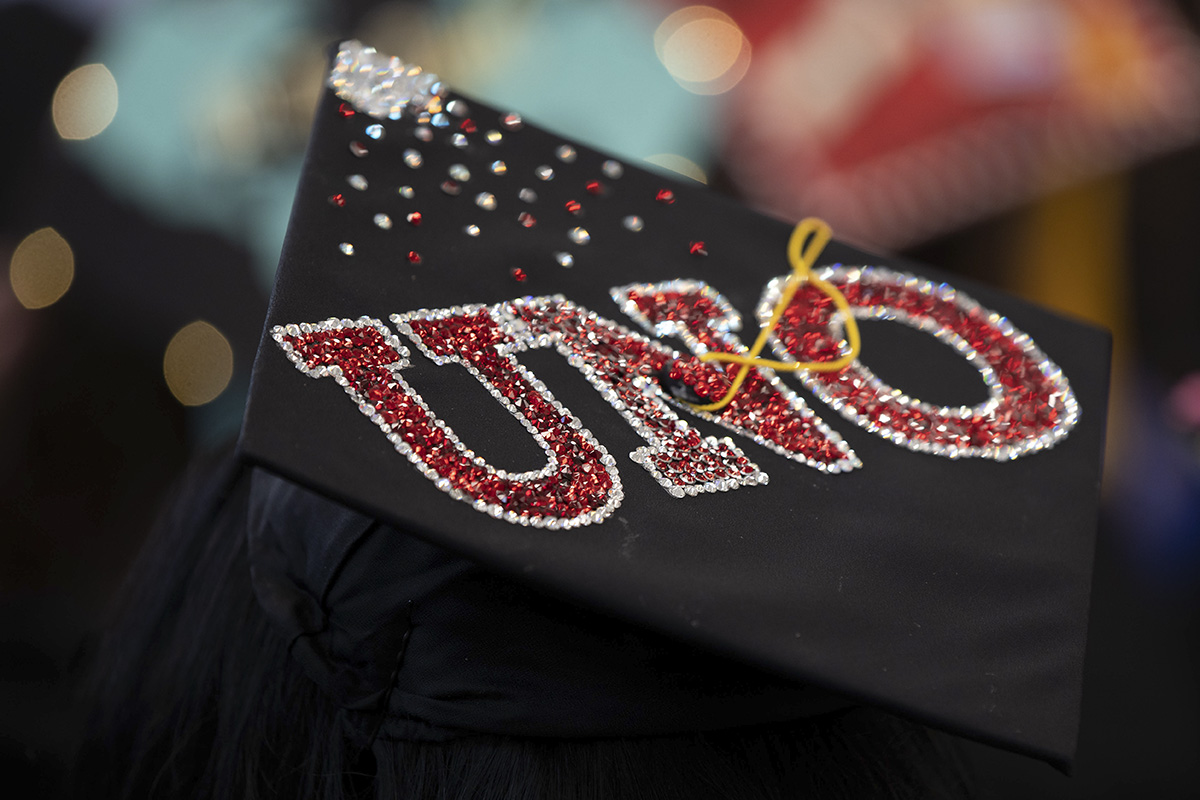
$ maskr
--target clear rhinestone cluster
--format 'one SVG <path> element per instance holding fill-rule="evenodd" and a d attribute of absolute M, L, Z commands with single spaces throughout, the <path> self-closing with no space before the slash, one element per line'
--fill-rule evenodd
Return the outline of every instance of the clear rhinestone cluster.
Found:
<path fill-rule="evenodd" d="M 359 111 L 375 118 L 399 119 L 407 109 L 424 110 L 446 92 L 445 88 L 436 75 L 426 72 L 419 66 L 405 63 L 398 58 L 385 56 L 356 40 L 347 40 L 340 45 L 328 82 L 339 98 L 351 104 Z M 381 129 L 375 127 L 374 131 L 382 135 Z"/>

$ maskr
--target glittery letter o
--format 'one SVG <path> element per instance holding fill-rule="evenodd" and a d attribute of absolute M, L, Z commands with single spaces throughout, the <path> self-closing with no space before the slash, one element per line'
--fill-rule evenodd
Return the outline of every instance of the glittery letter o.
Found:
<path fill-rule="evenodd" d="M 836 266 L 822 269 L 818 276 L 836 285 L 846 298 L 856 318 L 896 321 L 929 333 L 950 346 L 977 368 L 988 390 L 988 399 L 978 405 L 953 407 L 928 404 L 891 388 L 858 359 L 838 372 L 799 372 L 802 381 L 813 393 L 854 423 L 908 449 L 950 457 L 972 457 L 1006 460 L 1051 447 L 1076 425 L 1080 409 L 1066 378 L 1030 338 L 1004 318 L 951 287 L 882 268 Z M 841 328 L 832 319 L 832 300 L 817 289 L 806 286 L 800 290 L 782 316 L 772 346 L 780 360 L 818 361 L 835 359 L 842 351 Z M 768 320 L 785 282 L 781 277 L 768 284 L 757 311 L 760 322 Z"/>

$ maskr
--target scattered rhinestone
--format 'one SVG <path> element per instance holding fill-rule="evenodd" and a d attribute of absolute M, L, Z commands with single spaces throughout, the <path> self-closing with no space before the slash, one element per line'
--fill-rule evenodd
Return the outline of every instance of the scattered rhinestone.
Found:
<path fill-rule="evenodd" d="M 413 135 L 419 140 L 423 142 L 431 142 L 434 135 L 432 129 L 424 125 L 414 127 Z"/>
<path fill-rule="evenodd" d="M 527 188 L 522 188 L 518 194 L 519 199 L 530 204 L 537 202 L 537 194 L 533 189 Z"/>
<path fill-rule="evenodd" d="M 374 140 L 378 140 L 383 138 L 385 134 L 385 130 L 383 125 L 376 123 L 366 126 L 364 133 L 370 138 Z"/>
<path fill-rule="evenodd" d="M 634 215 L 630 215 L 623 218 L 622 223 L 625 228 L 636 233 L 642 231 L 644 227 L 644 221 L 640 216 Z"/>
<path fill-rule="evenodd" d="M 544 181 L 548 181 L 554 179 L 554 169 L 547 165 L 541 165 L 535 169 L 535 174 L 537 178 Z"/>
<path fill-rule="evenodd" d="M 568 214 L 575 216 L 581 216 L 583 212 L 582 204 L 575 200 L 569 200 L 563 205 Z"/>
<path fill-rule="evenodd" d="M 398 194 L 405 199 L 412 199 L 415 195 L 415 191 L 412 186 L 404 185 L 398 188 Z"/>
<path fill-rule="evenodd" d="M 497 160 L 492 162 L 489 166 L 491 172 L 496 175 L 505 175 L 507 172 L 507 166 L 505 162 L 501 160 Z"/>
<path fill-rule="evenodd" d="M 332 205 L 339 207 L 344 207 L 346 204 L 346 200 L 343 194 L 337 193 L 329 197 L 328 200 Z"/>
<path fill-rule="evenodd" d="M 478 237 L 481 231 L 480 226 L 473 224 L 468 224 L 463 229 L 465 233 L 469 236 L 474 237 Z"/>
<path fill-rule="evenodd" d="M 693 255 L 702 256 L 707 256 L 708 254 L 704 241 L 693 241 L 689 243 L 689 253 Z"/>
<path fill-rule="evenodd" d="M 590 233 L 584 228 L 580 227 L 576 227 L 568 230 L 568 238 L 576 244 L 582 245 L 587 244 L 590 240 Z"/>
<path fill-rule="evenodd" d="M 454 181 L 465 182 L 471 180 L 471 174 L 468 168 L 464 164 L 457 163 L 451 165 L 448 169 L 448 174 Z"/>
<path fill-rule="evenodd" d="M 500 126 L 509 131 L 517 131 L 524 127 L 524 124 L 521 116 L 514 112 L 510 112 L 501 116 L 500 121 Z"/>
<path fill-rule="evenodd" d="M 388 230 L 392 228 L 393 222 L 389 215 L 382 213 L 378 213 L 374 215 L 373 220 L 374 224 L 381 229 Z"/>
<path fill-rule="evenodd" d="M 511 268 L 510 273 L 511 277 L 517 282 L 523 282 L 527 280 L 527 275 L 521 268 Z"/>
<path fill-rule="evenodd" d="M 556 157 L 561 161 L 565 163 L 573 163 L 577 157 L 577 152 L 573 146 L 566 144 L 562 144 L 555 151 Z"/>
<path fill-rule="evenodd" d="M 454 180 L 445 180 L 440 186 L 441 190 L 446 194 L 450 196 L 456 196 L 461 194 L 462 188 L 460 183 Z"/>
<path fill-rule="evenodd" d="M 417 265 L 421 264 L 423 260 L 421 255 L 417 251 L 413 250 L 408 252 L 407 256 L 407 260 L 411 263 Z"/>
<path fill-rule="evenodd" d="M 469 141 L 466 135 L 462 133 L 454 133 L 451 137 L 450 142 L 452 146 L 461 149 L 465 148 L 469 145 Z"/>
<path fill-rule="evenodd" d="M 348 175 L 346 179 L 348 184 L 353 188 L 360 191 L 366 190 L 368 187 L 368 181 L 363 175 L 359 174 Z"/>
<path fill-rule="evenodd" d="M 554 258 L 558 265 L 564 268 L 571 268 L 575 265 L 575 260 L 572 254 L 564 251 L 559 251 L 554 253 Z"/>
<path fill-rule="evenodd" d="M 529 212 L 522 212 L 517 215 L 517 220 L 520 225 L 525 228 L 531 228 L 536 225 L 537 221 L 533 214 Z"/>
<path fill-rule="evenodd" d="M 672 190 L 663 188 L 658 190 L 656 194 L 656 200 L 660 203 L 667 205 L 673 204 L 675 201 L 675 195 Z"/>
<path fill-rule="evenodd" d="M 446 105 L 446 111 L 455 116 L 460 118 L 464 117 L 470 112 L 467 103 L 463 100 L 457 98 L 449 101 Z"/>
<path fill-rule="evenodd" d="M 407 214 L 406 217 L 406 221 L 413 226 L 420 226 L 423 220 L 423 216 L 421 212 L 414 211 Z"/>
<path fill-rule="evenodd" d="M 497 201 L 494 194 L 487 192 L 481 192 L 475 196 L 475 204 L 479 207 L 487 211 L 492 211 L 496 209 L 497 205 Z"/>
<path fill-rule="evenodd" d="M 419 168 L 424 164 L 422 154 L 417 150 L 412 148 L 404 149 L 402 156 L 403 163 L 410 168 L 415 169 Z"/>
<path fill-rule="evenodd" d="M 504 136 L 498 130 L 492 129 L 486 132 L 484 136 L 486 142 L 491 145 L 495 146 L 500 144 Z"/>
<path fill-rule="evenodd" d="M 347 256 L 353 256 L 355 252 L 353 244 L 347 242 L 343 242 L 338 245 L 340 251 Z"/>

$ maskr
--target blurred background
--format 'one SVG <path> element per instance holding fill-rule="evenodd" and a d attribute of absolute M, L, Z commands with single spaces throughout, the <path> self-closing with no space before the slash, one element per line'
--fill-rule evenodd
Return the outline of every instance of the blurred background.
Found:
<path fill-rule="evenodd" d="M 350 35 L 433 70 L 456 88 L 630 160 L 690 176 L 786 219 L 815 214 L 830 220 L 838 236 L 870 249 L 904 254 L 1009 290 L 1113 330 L 1116 344 L 1111 422 L 1078 762 L 1073 779 L 1024 758 L 968 744 L 987 798 L 1188 798 L 1200 796 L 1200 89 L 1200 3 L 1195 0 L 722 0 L 703 6 L 665 0 L 430 0 L 423 2 L 288 0 L 0 0 L 0 72 L 11 79 L 0 108 L 0 556 L 0 774 L 29 798 L 54 794 L 79 720 L 71 681 L 165 492 L 191 452 L 217 446 L 237 433 L 251 364 L 329 45 Z"/>

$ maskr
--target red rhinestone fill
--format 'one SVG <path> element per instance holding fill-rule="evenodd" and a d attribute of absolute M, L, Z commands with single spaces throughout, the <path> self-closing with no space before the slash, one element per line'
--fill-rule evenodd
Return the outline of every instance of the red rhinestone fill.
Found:
<path fill-rule="evenodd" d="M 602 520 L 619 502 L 622 490 L 611 458 L 570 413 L 545 392 L 534 390 L 530 377 L 510 356 L 499 355 L 495 346 L 510 341 L 484 310 L 471 314 L 441 318 L 405 317 L 401 327 L 438 363 L 460 362 L 500 399 L 511 412 L 523 419 L 547 455 L 547 465 L 540 471 L 512 474 L 494 468 L 468 450 L 400 376 L 399 368 L 407 365 L 405 348 L 376 320 L 343 321 L 275 328 L 274 337 L 300 370 L 314 377 L 334 376 L 365 414 L 382 429 L 394 446 L 443 490 L 478 509 L 512 522 L 564 528 Z"/>
<path fill-rule="evenodd" d="M 612 289 L 612 295 L 626 313 L 645 328 L 660 335 L 674 334 L 683 339 L 694 355 L 688 358 L 674 354 L 657 342 L 646 340 L 651 350 L 661 353 L 650 365 L 655 369 L 666 367 L 671 378 L 682 382 L 702 397 L 716 399 L 724 396 L 741 367 L 735 364 L 705 363 L 694 356 L 709 351 L 745 353 L 747 349 L 730 331 L 740 326 L 735 310 L 714 289 L 699 281 L 673 281 L 659 284 L 638 284 Z M 823 471 L 842 472 L 859 467 L 859 461 L 846 442 L 813 413 L 799 397 L 774 376 L 769 377 L 755 367 L 750 369 L 740 391 L 727 406 L 715 413 L 692 412 L 756 440 L 780 454 Z"/>
<path fill-rule="evenodd" d="M 953 347 L 978 368 L 989 391 L 989 400 L 972 407 L 950 407 L 921 402 L 884 383 L 859 359 L 836 373 L 802 373 L 802 380 L 818 397 L 860 426 L 907 448 L 952 457 L 971 456 L 1005 460 L 1051 446 L 1076 424 L 1079 406 L 1063 374 L 1030 339 L 1002 317 L 945 284 L 938 285 L 883 268 L 827 268 L 821 275 L 840 289 L 857 317 L 893 320 L 929 332 Z M 841 353 L 841 334 L 831 326 L 833 307 L 830 298 L 811 286 L 802 287 L 781 318 L 774 346 L 780 358 L 814 361 L 834 359 Z M 771 284 L 759 308 L 760 320 L 769 315 L 782 282 Z"/>

